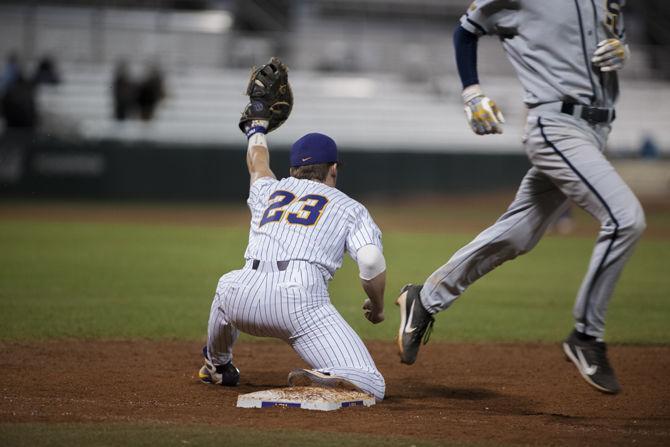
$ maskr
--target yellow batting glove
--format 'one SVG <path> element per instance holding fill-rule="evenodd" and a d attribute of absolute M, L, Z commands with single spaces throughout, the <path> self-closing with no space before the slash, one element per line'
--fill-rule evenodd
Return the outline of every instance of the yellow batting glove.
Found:
<path fill-rule="evenodd" d="M 630 55 L 630 51 L 627 45 L 622 42 L 618 39 L 611 38 L 599 42 L 591 60 L 593 64 L 600 68 L 602 72 L 614 71 L 619 70 L 623 67 Z"/>
<path fill-rule="evenodd" d="M 500 111 L 495 102 L 483 94 L 479 85 L 475 84 L 465 88 L 462 93 L 464 108 L 467 120 L 470 126 L 475 133 L 479 135 L 502 133 L 503 132 L 501 124 L 505 122 L 502 112 Z"/>

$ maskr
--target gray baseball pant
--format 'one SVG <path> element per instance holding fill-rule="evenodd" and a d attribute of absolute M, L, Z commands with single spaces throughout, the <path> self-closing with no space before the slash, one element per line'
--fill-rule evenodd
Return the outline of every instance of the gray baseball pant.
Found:
<path fill-rule="evenodd" d="M 504 262 L 527 252 L 535 246 L 546 230 L 569 205 L 569 200 L 581 207 L 598 220 L 601 226 L 587 271 L 577 295 L 573 313 L 578 331 L 600 338 L 604 337 L 605 315 L 614 287 L 627 260 L 646 226 L 643 210 L 638 200 L 603 154 L 610 129 L 608 124 L 590 125 L 585 121 L 562 113 L 544 110 L 540 107 L 529 112 L 524 139 L 525 150 L 533 166 L 524 177 L 513 201 L 505 213 L 492 225 L 456 253 L 427 279 L 421 292 L 421 301 L 431 314 L 446 309 L 475 281 Z"/>

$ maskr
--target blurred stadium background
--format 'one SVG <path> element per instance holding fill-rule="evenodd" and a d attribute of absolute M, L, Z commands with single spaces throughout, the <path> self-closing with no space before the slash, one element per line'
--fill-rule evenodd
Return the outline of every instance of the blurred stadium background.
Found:
<path fill-rule="evenodd" d="M 520 142 L 525 116 L 520 87 L 497 39 L 483 38 L 479 52 L 480 77 L 489 95 L 501 105 L 508 121 L 503 136 L 474 137 L 464 120 L 451 40 L 452 31 L 469 2 L 465 0 L 47 0 L 0 2 L 0 54 L 6 55 L 4 75 L 13 62 L 29 75 L 47 62 L 47 74 L 34 91 L 35 117 L 21 130 L 4 124 L 0 156 L 0 197 L 77 197 L 150 200 L 198 200 L 239 199 L 246 194 L 246 174 L 243 163 L 245 143 L 237 128 L 249 67 L 277 55 L 289 65 L 297 103 L 290 121 L 270 137 L 276 173 L 287 176 L 287 152 L 291 142 L 306 132 L 318 130 L 330 134 L 338 141 L 346 166 L 340 186 L 355 195 L 395 196 L 401 194 L 489 192 L 514 189 L 528 165 Z M 620 171 L 642 197 L 670 199 L 670 8 L 665 0 L 629 1 L 624 16 L 634 58 L 623 72 L 622 93 L 608 151 Z M 135 95 L 148 74 L 153 74 L 153 91 L 149 87 L 148 110 L 118 103 L 120 94 Z"/>

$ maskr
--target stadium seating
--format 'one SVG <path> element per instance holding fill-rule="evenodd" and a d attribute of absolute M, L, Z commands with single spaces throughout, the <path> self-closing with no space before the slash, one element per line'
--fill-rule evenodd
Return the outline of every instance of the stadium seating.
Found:
<path fill-rule="evenodd" d="M 493 77 L 486 79 L 486 89 L 489 95 L 497 100 L 505 112 L 508 122 L 503 135 L 494 137 L 474 137 L 466 126 L 460 104 L 459 87 L 452 79 L 433 85 L 419 85 L 407 82 L 397 75 L 357 74 L 326 74 L 310 71 L 292 71 L 291 76 L 296 98 L 296 105 L 289 123 L 272 135 L 271 141 L 285 146 L 304 133 L 317 130 L 332 134 L 343 148 L 375 150 L 521 152 L 520 140 L 526 111 L 520 100 L 522 93 L 517 81 L 508 77 Z M 81 64 L 64 66 L 65 84 L 53 89 L 44 89 L 40 96 L 43 108 L 76 124 L 85 138 L 102 139 L 140 140 L 175 143 L 219 144 L 243 142 L 236 124 L 245 101 L 242 93 L 249 73 L 245 70 L 193 69 L 167 73 L 167 97 L 153 121 L 146 123 L 135 120 L 119 123 L 112 120 L 111 76 L 113 67 Z M 661 83 L 626 81 L 624 86 L 611 146 L 617 152 L 635 151 L 648 133 L 661 148 L 670 148 L 670 142 L 666 131 L 666 118 L 648 105 L 669 103 L 670 91 Z"/>
<path fill-rule="evenodd" d="M 332 134 L 343 147 L 353 150 L 522 152 L 520 143 L 525 117 L 520 86 L 496 39 L 482 39 L 479 49 L 480 77 L 487 93 L 499 103 L 508 121 L 503 136 L 477 138 L 466 127 L 460 102 L 460 85 L 453 61 L 450 32 L 460 12 L 462 1 L 420 0 L 411 4 L 420 13 L 440 17 L 433 21 L 407 19 L 403 13 L 395 17 L 391 13 L 405 3 L 401 0 L 317 0 L 302 2 L 291 31 L 284 36 L 231 32 L 231 13 L 225 10 L 196 13 L 191 12 L 57 7 L 0 6 L 0 52 L 18 48 L 28 52 L 28 61 L 51 51 L 62 67 L 65 83 L 57 88 L 43 88 L 40 93 L 41 106 L 60 123 L 53 128 L 75 129 L 85 138 L 176 143 L 235 144 L 241 141 L 236 123 L 244 101 L 242 94 L 247 78 L 246 66 L 262 62 L 275 52 L 279 40 L 290 66 L 297 104 L 290 122 L 271 136 L 272 143 L 286 145 L 307 131 L 318 130 Z M 667 83 L 651 79 L 644 51 L 634 48 L 636 63 L 626 68 L 617 120 L 610 146 L 615 153 L 636 152 L 646 137 L 651 136 L 662 152 L 670 153 L 670 135 L 666 130 L 668 114 L 661 106 L 670 100 Z M 120 124 L 112 120 L 111 80 L 114 62 L 122 57 L 129 60 L 138 73 L 147 61 L 160 61 L 166 71 L 168 96 L 152 122 L 128 121 Z M 383 19 L 375 20 L 369 11 L 387 11 Z M 359 21 L 342 14 L 362 13 Z M 316 14 L 310 5 L 320 8 Z"/>

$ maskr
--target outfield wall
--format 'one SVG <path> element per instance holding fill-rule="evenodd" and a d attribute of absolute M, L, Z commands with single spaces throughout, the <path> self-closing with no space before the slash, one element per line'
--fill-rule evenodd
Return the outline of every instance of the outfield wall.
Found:
<path fill-rule="evenodd" d="M 149 144 L 131 145 L 115 142 L 85 143 L 55 143 L 50 140 L 34 142 L 28 151 L 5 162 L 5 168 L 14 163 L 13 175 L 2 174 L 0 194 L 5 197 L 48 197 L 157 200 L 238 200 L 247 194 L 248 176 L 245 163 L 245 151 L 239 147 L 179 146 Z M 397 195 L 489 192 L 516 187 L 529 165 L 525 155 L 517 154 L 384 152 L 359 150 L 342 152 L 341 157 L 345 164 L 342 170 L 338 186 L 353 196 L 393 196 Z M 279 177 L 288 176 L 288 147 L 272 148 L 272 168 Z"/>

